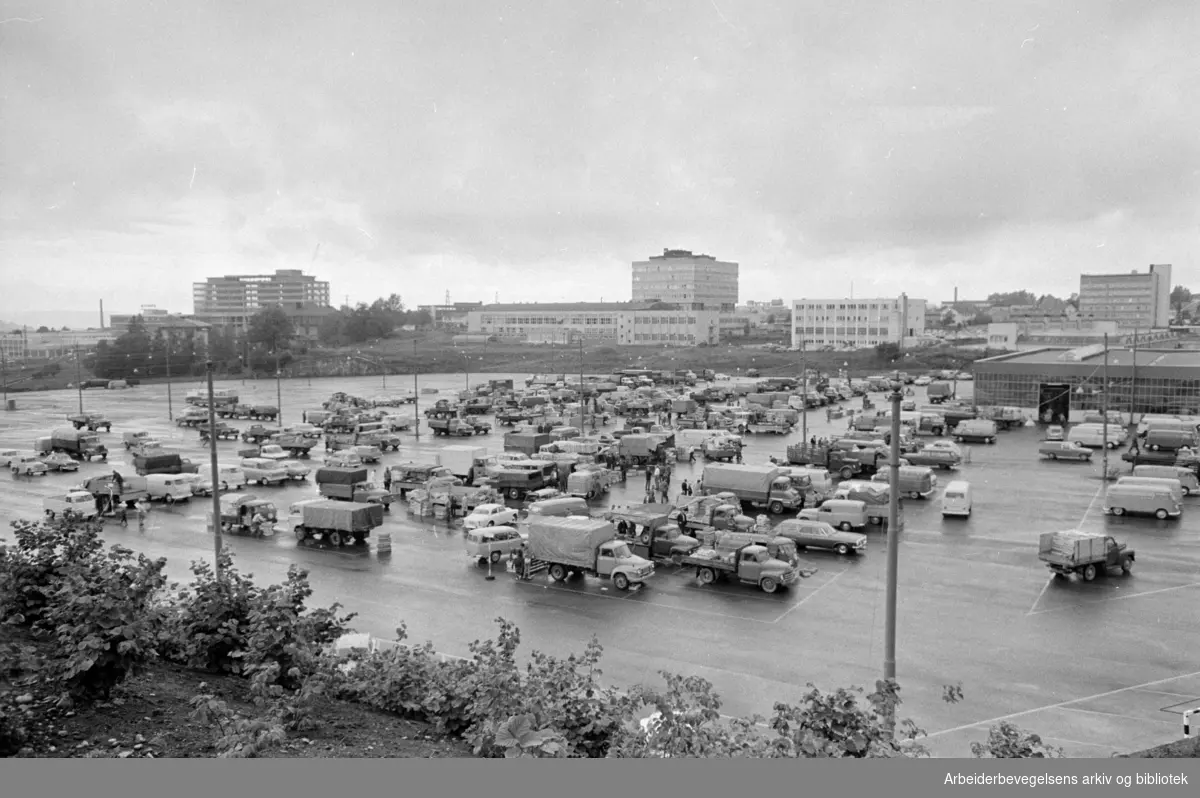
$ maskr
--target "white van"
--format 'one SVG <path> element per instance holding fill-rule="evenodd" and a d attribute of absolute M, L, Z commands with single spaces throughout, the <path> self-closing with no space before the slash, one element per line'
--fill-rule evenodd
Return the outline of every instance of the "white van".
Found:
<path fill-rule="evenodd" d="M 942 497 L 942 517 L 955 516 L 970 517 L 972 509 L 972 489 L 970 483 L 966 481 L 956 480 L 948 483 Z"/>
<path fill-rule="evenodd" d="M 826 468 L 802 466 L 784 466 L 794 476 L 806 476 L 810 478 L 813 491 L 819 495 L 825 497 L 831 496 L 836 487 L 831 474 Z"/>
<path fill-rule="evenodd" d="M 867 524 L 867 517 L 866 504 L 861 500 L 838 499 L 829 499 L 817 508 L 809 508 L 799 511 L 796 517 L 803 520 L 812 520 L 825 522 L 844 531 L 859 530 L 865 528 Z"/>
<path fill-rule="evenodd" d="M 1161 520 L 1180 516 L 1182 512 L 1182 504 L 1174 499 L 1169 488 L 1157 485 L 1147 485 L 1117 484 L 1108 488 L 1105 498 L 1104 513 L 1119 516 L 1129 513 L 1153 515 Z"/>
<path fill-rule="evenodd" d="M 1098 424 L 1077 424 L 1071 428 L 1066 438 L 1067 442 L 1077 442 L 1084 446 L 1092 448 L 1101 448 L 1105 446 L 1106 439 L 1104 425 Z M 1110 424 L 1107 434 L 1107 448 L 1114 449 L 1125 442 L 1121 434 L 1126 431 Z M 1126 432 L 1124 437 L 1128 437 Z"/>
<path fill-rule="evenodd" d="M 1179 480 L 1184 496 L 1200 493 L 1200 479 L 1195 472 L 1186 467 L 1170 465 L 1139 465 L 1134 467 L 1132 475 L 1136 477 L 1148 477 L 1170 479 Z"/>
<path fill-rule="evenodd" d="M 218 477 L 216 483 L 221 491 L 239 490 L 247 484 L 245 475 L 240 465 L 224 463 L 218 463 Z M 213 482 L 211 478 L 211 465 L 201 465 L 197 472 L 201 479 L 201 486 L 204 493 L 211 493 Z"/>
<path fill-rule="evenodd" d="M 1116 485 L 1161 485 L 1170 490 L 1173 499 L 1181 505 L 1184 494 L 1181 481 L 1174 478 L 1167 478 L 1138 476 L 1122 476 L 1117 481 Z"/>
<path fill-rule="evenodd" d="M 161 500 L 169 504 L 190 499 L 192 495 L 192 484 L 190 479 L 184 479 L 181 475 L 167 474 L 150 474 L 145 477 L 147 494 L 150 500 Z"/>

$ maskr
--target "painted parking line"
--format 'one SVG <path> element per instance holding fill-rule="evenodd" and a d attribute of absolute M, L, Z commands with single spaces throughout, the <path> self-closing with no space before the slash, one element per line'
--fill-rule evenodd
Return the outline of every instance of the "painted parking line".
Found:
<path fill-rule="evenodd" d="M 1069 707 L 1090 701 L 1166 684 L 1183 679 L 1200 676 L 1200 670 L 1164 678 L 1055 703 L 1029 709 L 930 733 L 926 737 L 934 738 L 975 728 L 992 725 L 1045 711 Z"/>
<path fill-rule="evenodd" d="M 831 579 L 815 589 L 806 596 L 802 598 L 772 621 L 770 623 L 774 624 L 778 623 L 788 616 L 793 611 L 834 583 L 849 569 L 846 569 L 834 575 Z"/>
<path fill-rule="evenodd" d="M 1118 718 L 1141 722 L 1160 723 L 1172 726 L 1177 726 L 1179 722 L 1172 720 L 1160 720 L 1118 713 L 1087 709 L 1069 706 L 1057 708 L 1062 711 L 1072 712 Z"/>
<path fill-rule="evenodd" d="M 1066 606 L 1027 612 L 1026 617 L 1070 610 L 1085 606 L 1143 597 L 1192 588 L 1200 587 L 1200 581 L 1186 584 L 1136 593 L 1124 594 L 1101 599 L 1080 601 Z"/>
<path fill-rule="evenodd" d="M 692 615 L 705 615 L 743 622 L 749 622 L 766 625 L 772 625 L 774 621 L 735 615 L 690 607 L 679 607 L 648 600 L 637 603 Z M 589 598 L 599 598 L 620 601 L 630 601 L 635 594 L 614 595 L 606 593 L 587 593 L 560 588 L 545 584 L 519 580 L 517 584 L 521 586 L 563 593 L 568 593 Z"/>

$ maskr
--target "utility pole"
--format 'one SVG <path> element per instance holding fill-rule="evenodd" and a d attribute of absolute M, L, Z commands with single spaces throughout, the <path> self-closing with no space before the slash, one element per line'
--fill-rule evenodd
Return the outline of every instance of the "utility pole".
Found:
<path fill-rule="evenodd" d="M 74 344 L 74 352 L 77 369 L 77 386 L 79 413 L 83 415 L 83 401 L 82 388 L 81 365 L 81 361 L 78 348 L 78 344 Z"/>
<path fill-rule="evenodd" d="M 896 632 L 898 565 L 900 525 L 899 518 L 900 418 L 903 386 L 896 371 L 891 382 L 891 433 L 889 467 L 889 509 L 887 539 L 887 562 L 884 678 L 893 684 L 896 679 Z M 894 734 L 895 726 L 895 710 L 893 705 L 887 720 L 888 727 Z"/>
<path fill-rule="evenodd" d="M 206 362 L 206 370 L 209 424 L 210 435 L 209 440 L 212 498 L 212 526 L 214 538 L 214 573 L 218 579 L 222 578 L 223 570 L 221 559 L 223 544 L 221 528 L 220 505 L 219 497 L 220 489 L 217 448 L 216 421 L 213 382 L 213 363 L 211 359 Z"/>
<path fill-rule="evenodd" d="M 419 440 L 420 415 L 419 410 L 418 370 L 417 363 L 417 342 L 415 338 L 413 340 L 413 374 L 414 406 L 414 426 L 413 424 L 415 438 Z"/>
<path fill-rule="evenodd" d="M 280 363 L 278 347 L 278 342 L 276 339 L 275 350 L 276 382 L 277 386 L 277 398 L 278 422 L 282 428 L 283 422 L 283 411 L 281 399 L 281 378 Z"/>
<path fill-rule="evenodd" d="M 807 388 L 807 374 L 805 352 L 806 343 L 802 334 L 800 342 L 802 382 L 803 383 L 802 394 L 802 409 L 801 413 L 802 425 L 802 445 L 808 442 L 807 425 L 807 411 L 808 407 Z"/>
<path fill-rule="evenodd" d="M 586 430 L 586 410 L 584 390 L 584 372 L 583 359 L 584 355 L 583 336 L 581 331 L 579 339 L 579 370 L 580 382 L 579 381 L 580 414 L 581 418 L 580 429 L 582 433 Z"/>
<path fill-rule="evenodd" d="M 169 420 L 173 420 L 173 402 L 172 393 L 171 370 L 170 353 L 171 341 L 169 329 L 164 329 L 165 341 L 165 358 L 166 374 L 168 393 L 168 408 Z"/>
<path fill-rule="evenodd" d="M 1108 411 L 1108 393 L 1109 389 L 1108 370 L 1108 334 L 1105 333 L 1103 339 L 1104 350 L 1103 371 L 1102 406 L 1103 423 L 1102 432 L 1102 449 L 1103 455 L 1102 464 L 1102 478 L 1106 490 L 1109 477 L 1109 462 L 1108 429 L 1109 424 Z"/>
<path fill-rule="evenodd" d="M 0 348 L 0 380 L 3 386 L 3 397 L 6 411 L 8 407 L 7 386 L 7 358 L 5 349 Z"/>
<path fill-rule="evenodd" d="M 1138 423 L 1136 415 L 1137 411 L 1137 357 L 1138 335 L 1138 330 L 1135 326 L 1133 336 L 1133 343 L 1132 356 L 1133 360 L 1132 369 L 1131 394 L 1130 409 L 1130 422 L 1135 428 L 1134 432 L 1136 433 L 1136 427 Z"/>

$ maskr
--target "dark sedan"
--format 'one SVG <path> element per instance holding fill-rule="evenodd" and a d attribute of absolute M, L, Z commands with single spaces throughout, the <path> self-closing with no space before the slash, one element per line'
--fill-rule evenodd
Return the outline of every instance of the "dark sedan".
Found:
<path fill-rule="evenodd" d="M 865 552 L 868 537 L 863 534 L 838 530 L 826 522 L 802 519 L 787 519 L 779 524 L 774 530 L 774 534 L 792 540 L 799 549 L 819 549 L 833 551 L 842 555 Z"/>

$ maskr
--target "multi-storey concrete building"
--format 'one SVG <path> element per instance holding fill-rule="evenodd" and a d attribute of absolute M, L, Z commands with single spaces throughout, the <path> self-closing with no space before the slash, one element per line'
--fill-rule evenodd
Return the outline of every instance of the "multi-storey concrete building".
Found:
<path fill-rule="evenodd" d="M 683 309 L 666 303 L 541 303 L 485 305 L 468 313 L 468 333 L 494 336 L 501 339 L 534 343 L 565 344 L 581 339 L 597 342 L 604 341 L 625 345 L 692 346 L 702 344 L 715 344 L 720 340 L 719 315 L 717 311 Z"/>
<path fill-rule="evenodd" d="M 1150 265 L 1148 273 L 1132 271 L 1128 274 L 1080 275 L 1079 315 L 1083 317 L 1115 321 L 1123 328 L 1139 328 L 1144 329 L 1166 327 L 1171 323 L 1170 295 L 1171 291 L 1171 264 Z"/>
<path fill-rule="evenodd" d="M 799 299 L 792 302 L 792 348 L 865 348 L 884 343 L 906 343 L 923 335 L 926 327 L 926 300 L 903 297 L 896 298 Z"/>
<path fill-rule="evenodd" d="M 734 311 L 738 300 L 738 263 L 722 262 L 709 255 L 695 255 L 690 251 L 664 249 L 663 255 L 632 263 L 632 302 L 662 301 L 690 310 L 714 310 L 728 313 Z"/>
<path fill-rule="evenodd" d="M 160 331 L 173 338 L 186 337 L 192 338 L 201 346 L 206 345 L 210 324 L 178 314 L 172 314 L 153 305 L 143 305 L 137 313 L 125 314 L 112 314 L 109 318 L 109 325 L 119 335 L 126 333 L 133 319 L 140 316 L 144 327 L 152 337 Z"/>
<path fill-rule="evenodd" d="M 293 322 L 297 335 L 310 338 L 315 337 L 322 318 L 331 312 L 329 283 L 304 274 L 301 270 L 277 269 L 274 275 L 230 275 L 209 278 L 206 282 L 193 284 L 194 318 L 217 327 L 245 329 L 250 318 L 263 309 L 280 306 Z"/>

